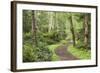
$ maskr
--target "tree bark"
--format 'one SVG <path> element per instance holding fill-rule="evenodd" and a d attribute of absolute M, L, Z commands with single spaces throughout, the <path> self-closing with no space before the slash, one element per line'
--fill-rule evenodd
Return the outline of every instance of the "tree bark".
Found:
<path fill-rule="evenodd" d="M 71 12 L 70 19 L 70 28 L 72 35 L 73 42 L 73 46 L 75 46 L 76 45 L 75 36 L 74 28 L 73 23 L 73 16 Z"/>
<path fill-rule="evenodd" d="M 36 32 L 36 26 L 35 15 L 35 11 L 32 11 L 32 27 L 33 39 L 33 45 L 37 45 Z"/>
<path fill-rule="evenodd" d="M 88 46 L 88 31 L 89 33 L 88 26 L 88 15 L 86 13 L 84 16 L 84 47 L 87 48 Z"/>
<path fill-rule="evenodd" d="M 48 18 L 49 23 L 48 28 L 48 32 L 50 32 L 53 28 L 53 12 L 48 12 L 49 20 Z"/>

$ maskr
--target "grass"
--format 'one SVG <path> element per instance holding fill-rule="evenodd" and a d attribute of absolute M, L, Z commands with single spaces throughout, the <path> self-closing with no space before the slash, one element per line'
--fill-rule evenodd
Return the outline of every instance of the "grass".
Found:
<path fill-rule="evenodd" d="M 82 48 L 78 49 L 72 46 L 69 46 L 68 49 L 69 52 L 73 54 L 71 55 L 73 55 L 78 58 L 81 59 L 91 59 L 91 54 L 90 50 L 84 49 Z"/>
<path fill-rule="evenodd" d="M 52 59 L 52 61 L 56 61 L 60 60 L 59 56 L 55 54 L 55 49 L 60 45 L 58 44 L 53 44 L 55 45 L 50 45 L 48 46 L 49 50 L 51 50 L 53 54 Z"/>

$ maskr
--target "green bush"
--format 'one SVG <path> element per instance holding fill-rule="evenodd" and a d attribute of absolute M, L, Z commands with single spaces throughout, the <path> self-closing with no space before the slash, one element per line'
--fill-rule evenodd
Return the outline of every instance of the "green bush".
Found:
<path fill-rule="evenodd" d="M 90 42 L 88 42 L 87 47 L 87 48 L 85 47 L 87 46 L 85 46 L 83 41 L 78 40 L 76 46 L 74 47 L 79 48 L 80 48 L 91 49 L 91 45 Z"/>
<path fill-rule="evenodd" d="M 60 57 L 55 53 L 55 49 L 57 49 L 57 47 L 61 44 L 54 44 L 52 45 L 48 45 L 49 50 L 52 51 L 53 55 L 52 53 L 52 61 L 56 61 L 60 60 Z"/>
<path fill-rule="evenodd" d="M 78 40 L 76 46 L 76 48 L 84 48 L 84 43 L 83 42 Z"/>
<path fill-rule="evenodd" d="M 33 53 L 33 49 L 31 45 L 27 44 L 26 43 L 23 47 L 23 62 L 31 62 L 35 61 L 36 58 L 35 53 L 34 51 Z"/>
<path fill-rule="evenodd" d="M 38 56 L 37 61 L 50 61 L 52 56 L 52 52 L 48 49 L 47 44 L 47 43 L 42 42 L 38 42 L 38 48 L 37 52 L 38 50 L 37 54 Z"/>
<path fill-rule="evenodd" d="M 30 40 L 28 39 L 32 38 L 32 33 L 30 32 L 26 32 L 28 33 L 24 33 L 23 36 L 24 40 Z"/>
<path fill-rule="evenodd" d="M 61 40 L 61 42 L 60 43 L 64 45 L 68 44 L 69 43 L 65 40 Z"/>
<path fill-rule="evenodd" d="M 50 50 L 44 47 L 39 48 L 37 50 L 37 54 L 36 52 L 37 57 L 36 61 L 51 61 L 52 52 L 50 52 Z"/>
<path fill-rule="evenodd" d="M 32 45 L 33 42 L 32 37 L 32 33 L 30 32 L 25 33 L 23 35 L 23 40 L 24 38 L 23 43 L 26 44 L 27 43 L 28 45 L 28 43 Z"/>
<path fill-rule="evenodd" d="M 83 48 L 79 48 L 81 49 L 71 46 L 69 46 L 67 51 L 68 51 L 73 55 L 81 60 L 82 59 L 91 59 L 91 51 L 87 49 Z"/>
<path fill-rule="evenodd" d="M 39 38 L 39 41 L 44 42 L 45 42 L 49 45 L 56 43 L 57 43 L 57 39 L 56 41 L 57 37 L 56 36 L 56 40 L 53 32 L 51 33 L 52 32 L 49 33 L 42 33 Z"/>
<path fill-rule="evenodd" d="M 51 61 L 52 53 L 45 45 L 45 44 L 41 42 L 38 47 L 33 47 L 33 46 L 28 44 L 28 43 L 25 44 L 23 48 L 23 62 L 33 62 L 46 61 Z"/>
<path fill-rule="evenodd" d="M 60 41 L 65 39 L 66 36 L 64 32 L 62 35 L 60 31 L 56 32 L 58 31 L 53 31 L 48 33 L 44 33 L 40 34 L 43 35 L 39 38 L 43 41 L 44 41 L 49 45 L 50 45 L 60 42 Z"/>

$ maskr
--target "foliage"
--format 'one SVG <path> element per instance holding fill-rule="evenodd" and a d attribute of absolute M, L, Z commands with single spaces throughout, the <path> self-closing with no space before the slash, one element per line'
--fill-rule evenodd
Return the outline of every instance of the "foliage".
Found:
<path fill-rule="evenodd" d="M 67 40 L 62 40 L 60 41 L 61 45 L 68 45 L 68 44 Z"/>
<path fill-rule="evenodd" d="M 38 47 L 34 47 L 31 45 L 27 43 L 26 43 L 23 48 L 23 61 L 26 62 L 32 62 L 45 61 L 51 61 L 52 52 L 46 47 L 42 45 L 44 44 L 42 44 Z"/>
<path fill-rule="evenodd" d="M 56 61 L 60 60 L 60 57 L 59 56 L 55 54 L 55 51 L 59 45 L 60 44 L 53 44 L 55 45 L 50 45 L 48 46 L 49 50 L 51 50 L 53 54 L 52 57 L 52 61 Z"/>
<path fill-rule="evenodd" d="M 31 29 L 32 17 L 32 12 L 29 10 L 23 10 L 23 28 L 24 32 L 29 32 Z M 26 29 L 26 27 L 27 27 L 27 28 Z"/>
<path fill-rule="evenodd" d="M 73 55 L 80 59 L 91 59 L 91 51 L 86 49 L 82 48 L 79 49 L 72 46 L 69 46 L 68 51 Z"/>
<path fill-rule="evenodd" d="M 55 52 L 56 47 L 60 45 L 65 45 L 67 46 L 72 45 L 74 46 L 70 49 L 72 53 L 73 53 L 81 58 L 89 59 L 88 58 L 90 54 L 91 53 L 85 53 L 87 52 L 83 50 L 87 49 L 87 51 L 91 50 L 91 33 L 90 28 L 91 30 L 91 18 L 89 13 L 85 13 L 69 12 L 64 12 L 48 11 L 44 11 L 36 10 L 38 11 L 28 10 L 23 10 L 23 61 L 26 62 L 30 62 L 47 61 L 55 61 L 60 60 L 59 56 L 56 55 Z M 87 27 L 86 28 L 85 24 L 86 22 L 88 26 Z M 88 21 L 85 20 L 87 14 L 87 19 Z M 87 48 L 86 49 L 84 43 L 85 44 L 87 44 L 86 46 Z M 85 56 L 79 56 L 81 54 Z M 86 29 L 88 27 L 87 32 Z M 78 52 L 80 54 L 77 54 Z M 85 43 L 83 42 L 86 41 Z M 73 45 L 74 44 L 76 45 Z M 77 48 L 79 49 L 76 49 Z M 81 49 L 82 48 L 84 49 Z M 77 53 L 76 52 L 77 50 Z"/>
<path fill-rule="evenodd" d="M 36 57 L 35 52 L 33 52 L 33 49 L 31 45 L 29 44 L 25 44 L 23 47 L 23 61 L 26 62 L 30 62 L 35 61 Z"/>
<path fill-rule="evenodd" d="M 32 45 L 33 40 L 32 39 L 32 33 L 31 32 L 27 32 L 23 34 L 23 44 L 26 43 L 30 43 Z"/>
<path fill-rule="evenodd" d="M 84 48 L 84 43 L 79 40 L 78 39 L 77 44 L 75 47 L 79 49 L 82 48 Z"/>

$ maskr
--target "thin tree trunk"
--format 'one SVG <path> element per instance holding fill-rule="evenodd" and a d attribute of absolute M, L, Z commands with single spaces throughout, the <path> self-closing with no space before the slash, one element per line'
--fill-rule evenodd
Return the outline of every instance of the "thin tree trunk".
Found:
<path fill-rule="evenodd" d="M 32 11 L 32 27 L 33 39 L 33 45 L 37 45 L 36 32 L 36 28 L 35 15 L 35 11 Z"/>
<path fill-rule="evenodd" d="M 73 23 L 73 16 L 71 12 L 70 19 L 70 24 L 71 22 L 70 27 L 71 33 L 72 33 L 73 45 L 74 47 L 76 44 L 75 39 L 75 35 Z"/>
<path fill-rule="evenodd" d="M 88 15 L 86 13 L 84 16 L 84 47 L 87 48 L 88 46 Z"/>
<path fill-rule="evenodd" d="M 58 18 L 57 20 L 58 16 L 56 11 L 54 14 L 54 31 L 58 31 L 59 26 L 58 25 Z"/>
<path fill-rule="evenodd" d="M 53 12 L 48 12 L 49 20 L 48 18 L 49 23 L 48 28 L 48 32 L 50 32 L 52 30 L 53 26 Z"/>

